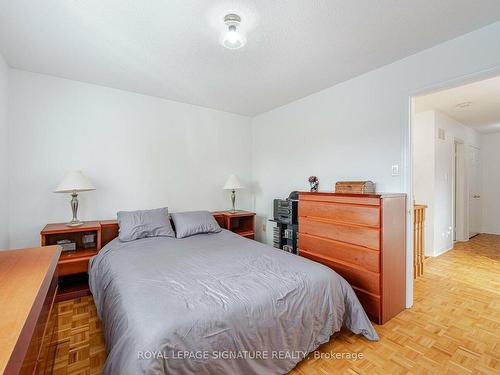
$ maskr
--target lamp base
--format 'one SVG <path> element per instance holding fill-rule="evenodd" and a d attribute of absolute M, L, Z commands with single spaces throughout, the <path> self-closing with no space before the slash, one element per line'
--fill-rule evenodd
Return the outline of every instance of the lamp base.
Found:
<path fill-rule="evenodd" d="M 76 191 L 72 191 L 74 192 L 70 195 L 72 196 L 71 203 L 72 211 L 73 217 L 72 215 L 72 219 L 69 223 L 65 224 L 70 227 L 77 227 L 83 225 L 84 223 L 77 218 L 78 204 L 78 195 Z"/>
<path fill-rule="evenodd" d="M 76 227 L 80 226 L 84 224 L 82 221 L 78 220 L 74 221 L 72 220 L 71 222 L 67 223 L 66 222 L 66 226 L 71 227 Z"/>
<path fill-rule="evenodd" d="M 233 214 L 235 211 L 236 213 L 235 204 L 235 200 L 236 196 L 235 194 L 235 190 L 233 189 L 231 193 L 232 209 Z"/>

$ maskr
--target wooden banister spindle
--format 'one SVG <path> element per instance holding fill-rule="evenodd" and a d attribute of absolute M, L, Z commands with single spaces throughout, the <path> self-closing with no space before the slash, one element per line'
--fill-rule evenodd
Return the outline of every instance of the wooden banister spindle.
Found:
<path fill-rule="evenodd" d="M 413 263 L 414 275 L 414 279 L 415 279 L 423 275 L 423 265 L 425 250 L 425 211 L 428 206 L 414 204 L 414 219 L 413 246 L 414 252 L 413 250 L 414 259 Z"/>

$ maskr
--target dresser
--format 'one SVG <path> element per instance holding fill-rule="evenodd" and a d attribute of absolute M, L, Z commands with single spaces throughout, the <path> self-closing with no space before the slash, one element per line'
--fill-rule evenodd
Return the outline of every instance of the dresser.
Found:
<path fill-rule="evenodd" d="M 353 288 L 370 319 L 376 323 L 383 324 L 405 309 L 406 267 L 406 194 L 352 194 L 330 193 L 311 193 L 305 192 L 299 194 L 299 255 L 321 263 L 331 268 L 347 280 Z"/>
<path fill-rule="evenodd" d="M 0 251 L 0 303 L 2 314 L 0 322 L 0 374 L 51 374 L 56 348 L 54 336 L 57 331 L 57 315 L 54 306 L 54 301 L 57 290 L 57 264 L 61 250 L 57 245 L 48 247 L 5 251 Z"/>

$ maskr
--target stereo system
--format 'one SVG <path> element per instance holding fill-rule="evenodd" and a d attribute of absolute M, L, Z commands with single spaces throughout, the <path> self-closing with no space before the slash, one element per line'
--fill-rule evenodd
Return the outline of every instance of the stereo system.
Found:
<path fill-rule="evenodd" d="M 282 223 L 293 224 L 297 224 L 297 213 L 298 201 L 294 200 L 286 199 L 274 199 L 274 219 Z"/>
<path fill-rule="evenodd" d="M 273 206 L 273 217 L 272 221 L 278 225 L 273 229 L 273 246 L 291 253 L 297 254 L 297 244 L 298 222 L 298 192 L 292 192 L 287 199 L 274 199 Z"/>

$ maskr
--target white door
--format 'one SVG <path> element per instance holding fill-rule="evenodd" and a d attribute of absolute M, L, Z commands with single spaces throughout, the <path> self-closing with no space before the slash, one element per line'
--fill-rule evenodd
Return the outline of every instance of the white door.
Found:
<path fill-rule="evenodd" d="M 469 190 L 469 238 L 473 237 L 481 232 L 481 217 L 482 213 L 481 204 L 481 187 L 480 183 L 481 179 L 480 170 L 480 149 L 470 146 L 469 147 L 469 168 L 468 172 Z"/>
<path fill-rule="evenodd" d="M 469 234 L 466 229 L 468 206 L 469 199 L 467 194 L 468 190 L 466 184 L 465 176 L 466 170 L 466 157 L 465 153 L 466 151 L 464 143 L 461 141 L 455 140 L 455 161 L 454 176 L 453 180 L 454 184 L 454 241 L 464 241 L 469 239 Z"/>

